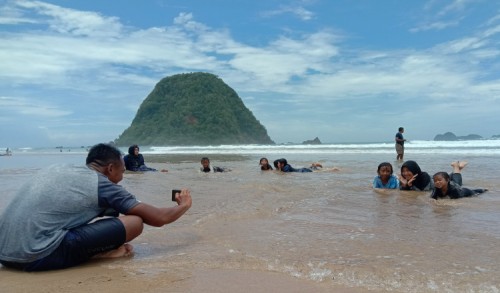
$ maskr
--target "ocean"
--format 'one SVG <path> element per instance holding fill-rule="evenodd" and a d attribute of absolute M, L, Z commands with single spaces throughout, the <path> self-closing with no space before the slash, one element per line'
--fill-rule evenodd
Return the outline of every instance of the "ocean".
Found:
<path fill-rule="evenodd" d="M 397 162 L 394 143 L 379 143 L 263 146 L 257 145 L 198 147 L 140 147 L 148 166 L 169 172 L 125 173 L 122 184 L 142 201 L 167 207 L 173 204 L 169 198 L 171 189 L 190 188 L 194 206 L 181 219 L 162 228 L 146 227 L 142 235 L 133 241 L 136 254 L 133 258 L 100 264 L 112 268 L 121 268 L 131 274 L 156 275 L 159 271 L 186 272 L 196 268 L 252 270 L 278 273 L 333 287 L 338 285 L 369 291 L 414 292 L 500 292 L 500 174 L 500 139 L 452 142 L 415 141 L 405 144 L 405 160 L 414 160 L 431 175 L 439 171 L 451 171 L 450 163 L 457 160 L 470 162 L 463 171 L 464 187 L 487 188 L 488 192 L 476 197 L 453 200 L 431 200 L 428 192 L 414 192 L 394 190 L 374 190 L 371 186 L 379 163 L 386 161 L 392 164 L 397 174 L 402 162 Z M 34 148 L 12 149 L 13 155 L 0 157 L 0 178 L 3 189 L 0 205 L 0 213 L 18 188 L 39 169 L 53 163 L 84 164 L 87 147 L 65 148 Z M 281 173 L 260 171 L 258 163 L 261 157 L 266 157 L 271 161 L 285 157 L 293 167 L 307 167 L 313 162 L 319 162 L 327 169 L 335 167 L 340 170 L 308 173 Z M 200 159 L 205 156 L 210 157 L 212 165 L 228 168 L 230 172 L 210 174 L 199 173 Z"/>

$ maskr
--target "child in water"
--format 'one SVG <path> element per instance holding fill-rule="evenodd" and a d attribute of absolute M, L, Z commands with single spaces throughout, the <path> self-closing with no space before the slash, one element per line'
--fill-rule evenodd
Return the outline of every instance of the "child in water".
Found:
<path fill-rule="evenodd" d="M 378 165 L 377 173 L 378 175 L 374 178 L 373 183 L 373 188 L 394 189 L 398 189 L 399 187 L 399 179 L 393 173 L 393 168 L 391 164 L 387 162 L 383 162 Z"/>
<path fill-rule="evenodd" d="M 261 170 L 264 171 L 273 170 L 272 166 L 269 164 L 268 159 L 264 157 L 260 159 L 259 164 L 261 166 Z"/>
<path fill-rule="evenodd" d="M 453 172 L 449 174 L 445 172 L 439 172 L 433 175 L 434 187 L 431 194 L 431 198 L 436 199 L 445 198 L 456 199 L 464 197 L 468 197 L 480 194 L 488 190 L 486 189 L 471 189 L 462 187 L 462 180 L 461 171 L 467 164 L 467 162 L 461 161 L 463 162 L 457 161 L 450 164 L 453 168 Z"/>
<path fill-rule="evenodd" d="M 225 168 L 214 166 L 212 166 L 211 167 L 209 158 L 205 157 L 204 156 L 201 160 L 201 164 L 200 171 L 205 173 L 214 172 L 223 172 L 230 171 L 230 170 Z"/>

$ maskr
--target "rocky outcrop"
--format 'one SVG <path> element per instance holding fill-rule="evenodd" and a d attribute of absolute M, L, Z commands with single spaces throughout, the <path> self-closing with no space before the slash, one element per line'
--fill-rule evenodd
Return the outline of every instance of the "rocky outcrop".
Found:
<path fill-rule="evenodd" d="M 130 126 L 114 142 L 119 146 L 128 146 L 133 144 L 161 146 L 194 145 L 247 144 L 274 144 L 263 125 L 257 120 L 253 114 L 243 103 L 241 99 L 234 90 L 227 85 L 218 77 L 212 74 L 199 72 L 174 75 L 161 80 L 140 106 Z"/>
<path fill-rule="evenodd" d="M 475 134 L 470 134 L 466 136 L 457 136 L 453 133 L 451 132 L 447 132 L 443 134 L 439 134 L 435 136 L 434 141 L 451 141 L 470 140 L 479 140 L 483 139 L 483 137 L 479 135 Z"/>
<path fill-rule="evenodd" d="M 302 142 L 304 143 L 301 144 L 313 145 L 322 144 L 319 138 L 317 136 L 316 138 L 312 140 L 307 140 Z"/>

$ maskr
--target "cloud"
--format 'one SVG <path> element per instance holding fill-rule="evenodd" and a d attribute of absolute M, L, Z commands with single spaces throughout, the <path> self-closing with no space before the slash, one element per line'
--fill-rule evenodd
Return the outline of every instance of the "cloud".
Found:
<path fill-rule="evenodd" d="M 261 13 L 261 16 L 269 18 L 269 17 L 273 17 L 285 14 L 290 14 L 295 16 L 304 21 L 308 21 L 314 18 L 314 13 L 300 5 L 282 5 L 277 9 L 273 10 L 269 10 Z"/>
<path fill-rule="evenodd" d="M 474 5 L 481 1 L 475 0 L 455 0 L 448 4 L 443 5 L 442 1 L 430 0 L 423 6 L 424 14 L 421 16 L 423 20 L 415 27 L 408 30 L 413 33 L 429 31 L 439 31 L 459 26 L 466 18 L 468 13 L 466 8 L 470 5 Z"/>
<path fill-rule="evenodd" d="M 117 17 L 106 17 L 94 12 L 81 11 L 65 8 L 39 1 L 20 1 L 13 2 L 20 8 L 32 10 L 42 16 L 47 16 L 46 20 L 51 30 L 63 34 L 68 34 L 78 36 L 109 37 L 118 36 L 122 30 L 122 26 Z"/>
<path fill-rule="evenodd" d="M 4 117 L 21 115 L 35 117 L 41 117 L 45 118 L 50 117 L 59 117 L 66 116 L 72 113 L 68 111 L 62 110 L 57 106 L 53 105 L 42 100 L 34 100 L 26 98 L 20 97 L 10 97 L 0 96 L 0 112 Z"/>
<path fill-rule="evenodd" d="M 418 113 L 435 113 L 436 109 L 445 109 L 451 100 L 456 110 L 454 116 L 490 114 L 494 112 L 489 103 L 498 102 L 499 83 L 497 59 L 500 53 L 497 48 L 500 29 L 494 17 L 487 20 L 474 33 L 464 34 L 420 48 L 386 48 L 377 50 L 351 45 L 349 35 L 337 35 L 334 27 L 325 25 L 320 29 L 268 36 L 267 42 L 257 45 L 234 38 L 230 29 L 213 27 L 206 23 L 199 22 L 191 12 L 180 12 L 168 26 L 142 28 L 124 25 L 119 18 L 96 13 L 65 8 L 37 1 L 15 1 L 0 8 L 0 21 L 8 19 L 16 27 L 0 31 L 0 85 L 3 90 L 0 106 L 3 121 L 18 114 L 43 123 L 45 136 L 53 140 L 72 137 L 76 142 L 78 135 L 71 136 L 75 129 L 81 132 L 80 137 L 90 140 L 92 136 L 81 129 L 99 129 L 107 132 L 98 136 L 101 141 L 113 140 L 129 125 L 141 102 L 157 81 L 168 75 L 194 71 L 211 72 L 219 76 L 243 97 L 247 97 L 248 106 L 267 127 L 273 139 L 291 141 L 301 130 L 308 134 L 304 119 L 318 125 L 317 129 L 336 137 L 345 129 L 354 131 L 362 122 L 372 126 L 375 113 L 384 113 L 385 123 L 380 119 L 380 127 L 395 117 L 416 117 Z M 447 9 L 429 5 L 436 17 L 464 9 L 469 3 L 457 1 Z M 296 12 L 290 7 L 281 7 L 267 16 Z M 428 26 L 443 20 L 435 18 Z M 461 18 L 455 18 L 455 25 L 460 25 Z M 453 27 L 443 24 L 440 29 Z M 427 30 L 423 24 L 419 31 Z M 283 132 L 292 128 L 298 131 Z"/>

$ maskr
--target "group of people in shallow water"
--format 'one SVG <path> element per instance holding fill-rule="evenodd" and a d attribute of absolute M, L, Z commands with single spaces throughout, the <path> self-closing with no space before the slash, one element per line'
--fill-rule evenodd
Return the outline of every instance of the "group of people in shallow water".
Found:
<path fill-rule="evenodd" d="M 415 161 L 409 160 L 402 164 L 399 177 L 395 175 L 391 163 L 385 162 L 378 164 L 377 173 L 373 181 L 373 188 L 382 189 L 393 189 L 423 191 L 431 191 L 431 198 L 437 199 L 442 198 L 449 198 L 454 199 L 473 196 L 486 192 L 488 189 L 471 189 L 462 186 L 462 171 L 468 163 L 464 161 L 457 161 L 450 163 L 453 169 L 451 173 L 443 172 L 438 172 L 431 177 L 427 172 L 422 171 L 419 165 Z M 264 157 L 259 160 L 259 164 L 262 171 L 300 172 L 329 171 L 337 171 L 341 170 L 337 168 L 323 168 L 322 164 L 317 162 L 312 163 L 309 167 L 295 168 L 291 166 L 285 158 L 281 158 L 274 161 L 272 166 L 267 158 Z M 136 144 L 129 147 L 128 154 L 124 156 L 124 161 L 126 169 L 132 171 L 159 171 L 145 165 L 143 156 L 139 152 L 139 148 Z M 210 165 L 210 159 L 204 156 L 201 160 L 200 172 L 208 173 L 211 172 L 226 172 L 231 170 L 227 168 L 214 166 Z M 168 172 L 168 170 L 162 169 L 161 172 Z"/>
<path fill-rule="evenodd" d="M 401 167 L 401 172 L 399 176 L 393 175 L 393 168 L 391 164 L 387 162 L 380 163 L 377 170 L 378 175 L 373 179 L 373 188 L 425 191 L 431 191 L 431 198 L 435 199 L 446 198 L 454 199 L 473 196 L 483 193 L 488 189 L 471 189 L 462 186 L 462 171 L 468 163 L 464 161 L 455 161 L 451 163 L 453 169 L 451 173 L 443 172 L 438 172 L 431 177 L 427 172 L 422 171 L 420 167 L 415 161 L 410 160 L 403 163 Z"/>
<path fill-rule="evenodd" d="M 283 158 L 275 160 L 273 164 L 274 168 L 270 165 L 267 158 L 261 158 L 259 162 L 262 171 L 268 171 L 275 170 L 283 172 L 310 172 L 322 170 L 325 171 L 338 171 L 338 168 L 325 168 L 324 170 L 322 164 L 316 162 L 311 164 L 311 166 L 307 168 L 295 168 L 290 165 L 287 160 Z M 206 157 L 201 158 L 201 164 L 200 171 L 205 173 L 212 172 L 224 172 L 231 170 L 223 167 L 212 166 L 209 159 Z"/>

